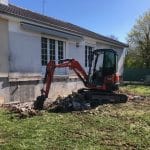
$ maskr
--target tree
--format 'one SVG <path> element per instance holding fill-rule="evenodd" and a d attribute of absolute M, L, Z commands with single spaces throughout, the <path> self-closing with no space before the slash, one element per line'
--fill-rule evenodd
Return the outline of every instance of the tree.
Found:
<path fill-rule="evenodd" d="M 132 49 L 128 50 L 128 53 L 125 60 L 125 68 L 144 68 L 143 65 L 143 59 L 141 59 L 141 57 L 136 50 L 130 50 Z"/>
<path fill-rule="evenodd" d="M 145 68 L 150 68 L 150 10 L 149 10 L 142 16 L 140 16 L 136 23 L 133 27 L 129 34 L 128 35 L 129 53 L 126 60 L 126 65 L 132 67 L 135 65 L 135 67 L 137 66 Z"/>

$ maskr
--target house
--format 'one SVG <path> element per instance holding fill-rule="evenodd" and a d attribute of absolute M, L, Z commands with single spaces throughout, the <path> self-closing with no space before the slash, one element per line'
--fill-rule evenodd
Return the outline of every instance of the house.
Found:
<path fill-rule="evenodd" d="M 8 3 L 8 0 L 0 0 L 0 98 L 1 102 L 20 101 L 24 101 L 33 100 L 40 94 L 40 90 L 42 87 L 42 79 L 45 71 L 46 65 L 49 60 L 54 60 L 58 61 L 59 59 L 72 58 L 78 60 L 85 69 L 88 70 L 88 53 L 93 50 L 99 48 L 112 48 L 116 50 L 119 56 L 118 66 L 118 72 L 122 75 L 123 64 L 124 54 L 123 56 L 124 50 L 127 46 L 127 45 L 123 43 L 101 35 L 88 30 L 73 24 L 66 22 L 62 21 L 33 12 L 32 11 L 15 6 Z M 55 77 L 50 95 L 50 97 L 55 97 L 60 94 L 67 94 L 72 91 L 78 88 L 83 86 L 81 82 L 73 74 L 73 72 L 65 68 L 66 69 L 57 69 L 55 73 Z"/>

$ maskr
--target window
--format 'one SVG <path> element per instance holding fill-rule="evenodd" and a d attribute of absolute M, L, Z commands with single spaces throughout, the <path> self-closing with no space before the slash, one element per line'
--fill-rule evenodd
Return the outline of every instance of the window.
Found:
<path fill-rule="evenodd" d="M 102 67 L 103 69 L 103 65 L 104 55 L 102 52 L 100 55 L 98 55 L 96 67 L 96 70 L 101 70 Z"/>
<path fill-rule="evenodd" d="M 64 47 L 65 43 L 62 41 L 58 41 L 53 39 L 49 39 L 42 37 L 41 40 L 41 60 L 42 66 L 46 66 L 49 60 L 54 60 L 58 62 L 59 62 L 59 60 L 64 58 L 64 52 L 65 48 Z"/>
<path fill-rule="evenodd" d="M 115 54 L 110 52 L 106 52 L 105 55 L 105 61 L 104 59 L 105 63 L 104 61 L 104 67 L 107 68 L 114 68 L 116 63 L 116 59 Z"/>
<path fill-rule="evenodd" d="M 115 73 L 117 69 L 117 65 L 116 67 L 117 61 L 117 55 L 111 52 L 107 52 L 103 55 L 105 55 L 104 60 L 104 67 L 103 72 L 105 75 L 109 75 Z"/>
<path fill-rule="evenodd" d="M 92 53 L 93 48 L 89 46 L 85 46 L 85 67 L 89 67 L 88 59 L 89 57 Z"/>

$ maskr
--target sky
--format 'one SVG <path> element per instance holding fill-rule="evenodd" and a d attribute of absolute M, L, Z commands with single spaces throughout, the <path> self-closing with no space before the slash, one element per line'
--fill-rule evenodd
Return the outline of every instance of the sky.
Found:
<path fill-rule="evenodd" d="M 10 3 L 39 13 L 43 13 L 43 1 L 45 1 L 44 10 L 44 15 L 50 16 L 60 20 L 66 21 L 93 31 L 102 35 L 107 36 L 113 35 L 118 38 L 119 41 L 127 43 L 126 42 L 127 34 L 128 34 L 135 23 L 139 16 L 143 14 L 145 11 L 150 10 L 150 0 L 9 0 Z"/>

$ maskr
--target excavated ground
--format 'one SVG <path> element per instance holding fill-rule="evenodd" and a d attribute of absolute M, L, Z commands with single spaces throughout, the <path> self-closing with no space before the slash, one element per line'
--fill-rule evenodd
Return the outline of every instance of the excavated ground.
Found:
<path fill-rule="evenodd" d="M 44 105 L 43 109 L 49 112 L 59 112 L 63 113 L 72 112 L 88 112 L 90 113 L 96 111 L 103 105 L 115 104 L 115 102 L 112 103 L 111 101 L 104 99 L 99 100 L 97 99 L 92 100 L 86 99 L 85 98 L 82 94 L 77 93 L 73 93 L 65 97 L 59 97 L 53 102 L 45 102 Z M 24 103 L 16 103 L 6 104 L 2 106 L 7 109 L 11 112 L 16 113 L 16 116 L 20 118 L 24 118 L 31 117 L 38 115 L 42 115 L 42 112 L 34 109 L 33 102 L 28 102 Z M 137 102 L 138 102 L 150 100 L 150 97 L 148 96 L 142 96 L 134 95 L 126 93 L 127 97 L 128 95 L 128 101 L 126 102 L 132 102 L 130 101 Z M 124 92 L 123 94 L 125 94 Z"/>

